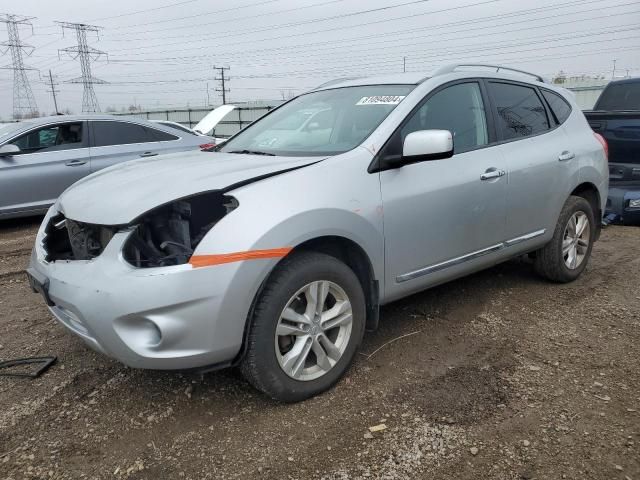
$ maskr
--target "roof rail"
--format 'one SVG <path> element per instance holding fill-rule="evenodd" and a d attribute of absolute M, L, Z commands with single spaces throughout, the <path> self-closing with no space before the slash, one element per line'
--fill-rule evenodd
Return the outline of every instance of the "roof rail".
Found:
<path fill-rule="evenodd" d="M 547 83 L 542 76 L 529 72 L 517 69 L 504 66 L 487 64 L 449 64 L 451 65 L 446 65 L 436 70 L 433 75 L 434 77 L 440 75 L 453 72 L 460 67 L 473 67 L 492 68 L 496 70 L 497 73 L 500 70 L 505 70 L 514 72 L 526 75 L 533 77 L 538 81 L 543 83 Z"/>

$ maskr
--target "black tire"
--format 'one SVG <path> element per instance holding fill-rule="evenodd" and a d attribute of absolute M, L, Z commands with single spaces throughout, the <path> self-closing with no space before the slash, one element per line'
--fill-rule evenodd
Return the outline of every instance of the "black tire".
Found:
<path fill-rule="evenodd" d="M 293 254 L 281 262 L 268 279 L 256 302 L 250 323 L 246 353 L 240 365 L 241 371 L 246 380 L 256 388 L 274 399 L 284 402 L 297 402 L 318 394 L 332 387 L 343 375 L 351 364 L 364 335 L 366 310 L 364 294 L 358 278 L 349 267 L 334 257 L 316 252 L 302 252 Z M 313 281 L 327 280 L 340 286 L 346 294 L 351 304 L 353 314 L 351 332 L 346 348 L 340 358 L 328 372 L 316 379 L 303 381 L 292 378 L 283 371 L 276 356 L 275 338 L 276 328 L 282 312 L 291 298 L 300 289 Z"/>
<path fill-rule="evenodd" d="M 551 281 L 565 283 L 573 281 L 579 277 L 586 267 L 590 257 L 596 233 L 596 226 L 592 206 L 586 199 L 576 196 L 570 196 L 563 207 L 557 222 L 551 241 L 541 249 L 536 252 L 534 267 L 538 274 Z M 587 216 L 589 223 L 589 239 L 587 248 L 584 258 L 576 268 L 570 268 L 566 265 L 562 247 L 567 225 L 572 216 L 579 212 L 583 212 Z"/>

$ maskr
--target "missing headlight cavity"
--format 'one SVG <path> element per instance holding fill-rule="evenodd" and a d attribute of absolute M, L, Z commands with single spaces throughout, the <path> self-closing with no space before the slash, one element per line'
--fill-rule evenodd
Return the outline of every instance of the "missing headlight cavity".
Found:
<path fill-rule="evenodd" d="M 46 261 L 67 260 L 89 260 L 100 255 L 116 231 L 115 227 L 104 226 L 78 222 L 66 218 L 61 213 L 51 218 L 45 230 L 44 246 L 47 254 Z"/>
<path fill-rule="evenodd" d="M 238 203 L 236 199 L 221 192 L 215 191 L 176 201 L 155 209 L 141 217 L 135 226 L 135 230 L 124 247 L 124 257 L 128 262 L 137 267 L 157 267 L 183 264 L 187 262 L 196 247 L 209 230 L 222 218 L 237 207 Z"/>

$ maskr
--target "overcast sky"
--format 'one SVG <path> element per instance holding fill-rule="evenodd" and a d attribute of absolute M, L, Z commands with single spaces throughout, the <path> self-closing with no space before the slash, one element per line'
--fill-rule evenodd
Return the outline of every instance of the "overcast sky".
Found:
<path fill-rule="evenodd" d="M 145 108 L 201 106 L 207 102 L 207 83 L 211 105 L 221 103 L 212 66 L 229 66 L 229 100 L 237 102 L 258 99 L 276 99 L 301 92 L 333 78 L 402 71 L 405 56 L 407 71 L 428 71 L 451 62 L 501 63 L 551 76 L 562 70 L 571 74 L 603 74 L 610 77 L 614 58 L 617 75 L 640 75 L 640 3 L 636 0 L 539 0 L 535 2 L 512 0 L 243 0 L 236 2 L 203 0 L 13 1 L 1 0 L 0 12 L 32 16 L 33 34 L 30 26 L 20 27 L 21 40 L 36 47 L 24 63 L 39 70 L 28 73 L 39 111 L 53 112 L 53 101 L 44 82 L 50 68 L 57 83 L 59 108 L 80 112 L 83 86 L 64 82 L 80 76 L 80 63 L 58 49 L 76 45 L 75 32 L 59 28 L 54 21 L 81 22 L 102 26 L 99 35 L 88 33 L 88 44 L 109 54 L 92 63 L 94 76 L 110 83 L 94 86 L 102 110 L 127 107 L 135 102 Z M 0 70 L 0 118 L 10 118 L 12 110 L 12 70 Z M 4 25 L 0 23 L 0 42 L 8 39 Z M 3 59 L 5 64 L 11 64 L 9 53 Z"/>

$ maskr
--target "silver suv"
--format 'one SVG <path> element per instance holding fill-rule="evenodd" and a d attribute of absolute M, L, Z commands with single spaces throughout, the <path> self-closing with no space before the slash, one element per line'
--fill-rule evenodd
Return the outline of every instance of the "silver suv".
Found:
<path fill-rule="evenodd" d="M 377 328 L 380 305 L 526 253 L 533 257 L 537 272 L 555 282 L 574 281 L 586 267 L 599 227 L 607 191 L 607 162 L 602 142 L 593 133 L 569 93 L 530 74 L 499 67 L 453 65 L 440 69 L 429 77 L 417 74 L 333 81 L 287 102 L 210 152 L 188 152 L 128 162 L 87 177 L 68 189 L 48 212 L 38 234 L 28 274 L 32 287 L 43 295 L 56 319 L 90 346 L 133 367 L 160 369 L 210 368 L 239 365 L 250 384 L 282 401 L 302 400 L 330 388 L 348 369 L 366 330 Z"/>

